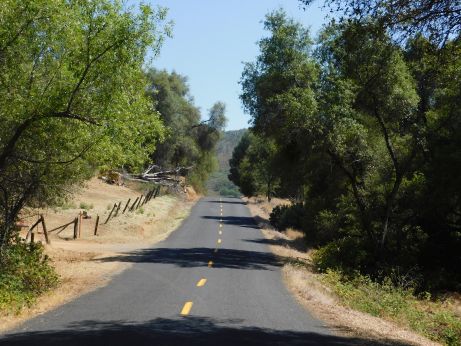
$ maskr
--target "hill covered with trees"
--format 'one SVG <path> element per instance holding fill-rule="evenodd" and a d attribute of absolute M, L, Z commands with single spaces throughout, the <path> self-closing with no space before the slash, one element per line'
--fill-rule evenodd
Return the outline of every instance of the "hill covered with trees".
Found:
<path fill-rule="evenodd" d="M 211 193 L 217 193 L 223 196 L 237 197 L 241 195 L 236 185 L 228 179 L 230 166 L 229 161 L 232 155 L 234 149 L 242 137 L 247 131 L 246 129 L 239 130 L 227 131 L 223 132 L 216 146 L 216 155 L 218 162 L 218 169 L 210 175 L 207 185 L 208 191 Z"/>

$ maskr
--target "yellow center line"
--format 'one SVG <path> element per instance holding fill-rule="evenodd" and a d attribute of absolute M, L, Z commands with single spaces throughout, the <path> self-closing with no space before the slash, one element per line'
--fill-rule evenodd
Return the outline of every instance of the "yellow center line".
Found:
<path fill-rule="evenodd" d="M 193 305 L 193 302 L 189 301 L 185 303 L 180 313 L 181 315 L 185 316 L 189 314 L 191 309 Z"/>
<path fill-rule="evenodd" d="M 204 286 L 207 280 L 208 279 L 203 278 L 199 280 L 197 284 L 197 287 L 201 287 Z"/>
<path fill-rule="evenodd" d="M 221 239 L 218 239 L 217 243 L 220 244 L 222 242 Z"/>
<path fill-rule="evenodd" d="M 208 263 L 208 267 L 211 268 L 213 265 L 213 261 L 210 260 Z"/>

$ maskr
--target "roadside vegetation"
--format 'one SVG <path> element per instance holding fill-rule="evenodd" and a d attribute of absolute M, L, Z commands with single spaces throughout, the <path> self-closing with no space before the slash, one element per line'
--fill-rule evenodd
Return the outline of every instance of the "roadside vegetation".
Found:
<path fill-rule="evenodd" d="M 37 297 L 50 289 L 55 288 L 59 281 L 58 277 L 50 263 L 50 259 L 44 253 L 43 247 L 40 243 L 30 244 L 18 240 L 11 246 L 7 248 L 0 273 L 0 311 L 2 314 L 7 313 L 17 313 L 25 307 L 30 307 L 35 301 Z"/>
<path fill-rule="evenodd" d="M 290 199 L 291 204 L 274 208 L 270 217 L 272 225 L 279 230 L 294 228 L 305 233 L 305 242 L 317 251 L 314 256 L 315 269 L 324 274 L 324 283 L 330 285 L 346 304 L 375 315 L 395 319 L 432 338 L 450 344 L 458 344 L 460 339 L 460 317 L 437 309 L 437 304 L 452 292 L 461 291 L 461 211 L 459 202 L 461 194 L 457 173 L 461 162 L 459 132 L 461 115 L 459 106 L 461 70 L 460 22 L 461 12 L 457 2 L 428 2 L 427 6 L 419 2 L 403 1 L 396 6 L 387 1 L 334 1 L 325 1 L 340 16 L 326 25 L 314 40 L 307 29 L 280 10 L 269 13 L 263 22 L 268 34 L 259 41 L 259 55 L 256 60 L 245 64 L 241 80 L 243 106 L 251 116 L 251 128 L 236 147 L 230 162 L 230 178 L 245 196 L 265 195 L 268 201 L 275 197 Z M 406 277 L 407 287 L 401 280 Z"/>
<path fill-rule="evenodd" d="M 401 326 L 407 327 L 433 340 L 449 345 L 461 345 L 461 320 L 450 307 L 451 300 L 432 299 L 431 294 L 426 292 L 415 295 L 415 285 L 410 282 L 401 282 L 397 286 L 394 279 L 402 279 L 402 277 L 388 277 L 381 282 L 376 282 L 369 277 L 358 273 L 346 275 L 339 271 L 328 269 L 325 274 L 319 276 L 321 282 L 330 287 L 344 305 L 363 312 L 395 322 Z M 318 257 L 314 256 L 314 263 Z"/>
<path fill-rule="evenodd" d="M 166 127 L 166 139 L 159 144 L 151 156 L 153 162 L 164 168 L 189 167 L 193 168 L 187 178 L 188 182 L 200 193 L 206 192 L 205 184 L 209 176 L 217 167 L 217 161 L 215 149 L 226 124 L 225 109 L 225 104 L 217 101 L 208 112 L 208 119 L 201 121 L 201 112 L 193 103 L 193 98 L 190 94 L 186 77 L 174 72 L 160 71 L 152 68 L 146 73 L 149 83 L 148 94 Z"/>

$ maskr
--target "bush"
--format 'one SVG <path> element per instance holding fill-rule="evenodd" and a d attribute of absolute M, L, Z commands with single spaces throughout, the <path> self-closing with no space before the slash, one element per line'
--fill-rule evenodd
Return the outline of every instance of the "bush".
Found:
<path fill-rule="evenodd" d="M 321 274 L 321 281 L 331 288 L 336 294 L 344 305 L 370 314 L 374 316 L 385 318 L 407 326 L 433 340 L 450 345 L 461 345 L 461 320 L 441 302 L 429 300 L 430 294 L 426 294 L 426 299 L 417 299 L 414 295 L 414 287 L 405 288 L 393 285 L 391 278 L 384 278 L 383 283 L 377 283 L 367 276 L 361 275 L 356 272 L 352 275 L 336 270 L 327 270 L 325 274 Z"/>
<path fill-rule="evenodd" d="M 298 203 L 291 205 L 284 205 L 276 206 L 272 211 L 270 215 L 270 222 L 273 227 L 280 231 L 286 230 L 288 228 L 301 229 L 302 225 L 302 220 L 304 216 L 305 212 L 304 208 L 302 203 Z"/>
<path fill-rule="evenodd" d="M 363 270 L 367 265 L 369 260 L 365 246 L 358 238 L 347 237 L 333 241 L 315 251 L 313 255 L 313 262 L 316 269 L 321 272 L 325 272 L 329 269 L 348 271 L 353 270 Z"/>
<path fill-rule="evenodd" d="M 58 282 L 58 276 L 51 265 L 48 256 L 44 254 L 43 247 L 40 243 L 31 244 L 27 244 L 23 241 L 18 239 L 15 244 L 11 245 L 5 252 L 1 262 L 0 273 L 0 311 L 7 312 L 18 312 L 21 308 L 31 305 L 39 295 L 56 286 Z"/>
<path fill-rule="evenodd" d="M 93 204 L 85 203 L 86 202 L 81 202 L 79 207 L 81 208 L 79 209 L 89 210 L 94 208 Z"/>
<path fill-rule="evenodd" d="M 220 189 L 219 192 L 220 195 L 226 197 L 240 197 L 241 194 L 240 193 L 237 188 L 230 188 L 224 187 Z"/>

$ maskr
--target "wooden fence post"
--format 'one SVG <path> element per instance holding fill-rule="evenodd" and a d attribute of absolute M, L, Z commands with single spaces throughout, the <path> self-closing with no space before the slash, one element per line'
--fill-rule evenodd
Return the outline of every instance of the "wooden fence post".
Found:
<path fill-rule="evenodd" d="M 117 206 L 116 202 L 114 205 L 114 206 L 111 211 L 106 220 L 104 224 L 106 224 L 109 220 L 114 210 Z"/>
<path fill-rule="evenodd" d="M 97 215 L 95 226 L 94 233 L 95 237 L 97 235 L 99 220 L 99 215 Z"/>
<path fill-rule="evenodd" d="M 128 207 L 131 200 L 131 198 L 129 198 L 123 210 L 122 214 L 125 213 L 125 212 Z"/>
<path fill-rule="evenodd" d="M 42 225 L 45 238 L 47 244 L 50 244 L 50 240 L 49 239 L 47 230 L 44 218 L 42 214 L 39 216 L 41 217 L 41 221 Z"/>
<path fill-rule="evenodd" d="M 132 205 L 129 210 L 132 211 L 133 211 L 135 206 L 137 202 L 139 197 L 137 197 Z"/>
<path fill-rule="evenodd" d="M 30 243 L 33 244 L 34 242 L 35 235 L 33 231 L 31 234 L 31 238 Z"/>
<path fill-rule="evenodd" d="M 114 215 L 115 218 L 117 216 L 121 206 L 121 203 L 123 202 L 119 202 L 118 206 Z"/>
<path fill-rule="evenodd" d="M 160 191 L 160 185 L 159 185 L 156 190 L 154 196 L 155 199 L 158 195 Z"/>
<path fill-rule="evenodd" d="M 150 190 L 147 195 L 145 200 L 144 203 L 145 204 L 150 201 L 150 198 L 151 200 L 153 190 Z"/>
<path fill-rule="evenodd" d="M 78 231 L 78 218 L 77 216 L 74 220 L 74 231 L 73 238 L 74 240 L 77 239 Z"/>
<path fill-rule="evenodd" d="M 31 235 L 33 230 L 41 221 L 40 217 L 31 227 L 28 232 L 26 236 L 26 240 L 28 239 L 29 235 Z"/>
<path fill-rule="evenodd" d="M 150 189 L 149 195 L 148 202 L 151 200 L 155 192 L 155 188 L 154 187 L 151 191 Z"/>
<path fill-rule="evenodd" d="M 136 209 L 138 209 L 140 207 L 142 199 L 142 198 L 145 196 L 141 195 L 137 206 Z"/>
<path fill-rule="evenodd" d="M 81 233 L 82 219 L 82 213 L 80 210 L 79 214 L 78 218 L 79 218 L 78 236 L 79 238 L 81 237 Z"/>

